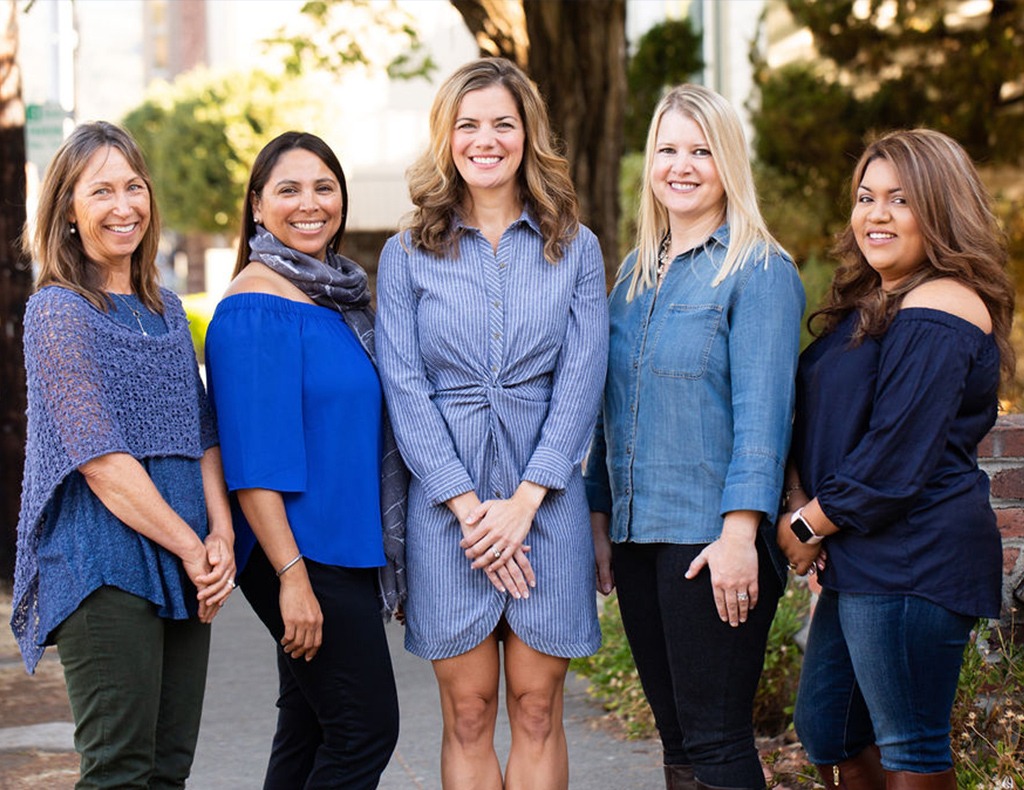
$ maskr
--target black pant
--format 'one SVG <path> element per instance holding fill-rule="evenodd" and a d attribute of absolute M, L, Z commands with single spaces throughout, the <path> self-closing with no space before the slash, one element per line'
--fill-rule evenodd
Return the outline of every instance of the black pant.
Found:
<path fill-rule="evenodd" d="M 306 569 L 324 617 L 322 646 L 312 661 L 287 657 L 279 642 L 285 631 L 279 604 L 279 580 L 264 554 L 257 546 L 239 579 L 244 594 L 277 643 L 277 655 L 280 684 L 277 727 L 264 785 L 265 790 L 292 790 L 322 788 L 376 788 L 397 742 L 399 719 L 397 693 L 376 590 L 376 569 L 355 569 L 324 565 L 305 559 Z"/>
<path fill-rule="evenodd" d="M 765 782 L 754 740 L 752 720 L 753 701 L 762 668 L 767 637 L 782 588 L 765 547 L 759 537 L 759 600 L 746 622 L 735 628 L 719 619 L 707 568 L 693 581 L 683 578 L 689 565 L 705 545 L 613 543 L 613 564 L 624 628 L 662 740 L 665 764 L 693 765 L 696 778 L 708 786 L 723 788 L 764 788 Z"/>

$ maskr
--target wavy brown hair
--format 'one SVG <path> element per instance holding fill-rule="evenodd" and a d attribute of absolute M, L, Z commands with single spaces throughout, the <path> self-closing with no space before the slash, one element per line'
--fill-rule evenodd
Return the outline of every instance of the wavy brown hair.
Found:
<path fill-rule="evenodd" d="M 920 267 L 894 288 L 884 292 L 879 274 L 871 268 L 857 243 L 851 223 L 838 235 L 833 252 L 841 263 L 836 270 L 824 306 L 809 316 L 808 325 L 816 336 L 830 333 L 854 309 L 860 315 L 853 339 L 855 343 L 885 334 L 907 293 L 926 281 L 950 277 L 976 292 L 985 304 L 992 319 L 993 333 L 999 349 L 1004 380 L 1009 380 L 1014 372 L 1015 354 L 1009 338 L 1016 295 L 1006 270 L 1008 255 L 1006 239 L 991 208 L 991 200 L 969 156 L 957 142 L 944 134 L 928 129 L 894 131 L 869 144 L 857 163 L 851 183 L 851 204 L 855 204 L 857 192 L 869 164 L 880 158 L 891 164 L 923 237 L 926 256 Z"/>
<path fill-rule="evenodd" d="M 75 187 L 93 155 L 102 148 L 115 149 L 122 154 L 133 171 L 145 183 L 149 196 L 149 225 L 132 257 L 130 275 L 132 290 L 146 307 L 155 312 L 163 314 L 163 303 L 159 290 L 156 256 L 159 243 L 160 221 L 147 166 L 138 145 L 127 131 L 111 123 L 100 121 L 79 125 L 57 151 L 46 171 L 40 189 L 34 231 L 26 225 L 22 237 L 23 248 L 40 264 L 35 288 L 58 285 L 80 294 L 98 309 L 106 312 L 112 303 L 103 287 L 105 280 L 102 270 L 86 256 L 81 235 L 70 231 Z"/>
<path fill-rule="evenodd" d="M 566 246 L 579 231 L 579 210 L 566 159 L 555 150 L 546 107 L 536 87 L 517 66 L 504 58 L 484 58 L 467 63 L 450 76 L 438 90 L 430 114 L 430 146 L 407 171 L 410 196 L 415 208 L 403 225 L 410 233 L 412 244 L 438 256 L 459 254 L 454 219 L 466 200 L 465 184 L 455 165 L 451 150 L 451 137 L 461 101 L 467 93 L 497 85 L 506 88 L 514 98 L 524 127 L 525 145 L 517 180 L 520 198 L 534 214 L 544 239 L 544 256 L 552 264 L 562 258 Z"/>

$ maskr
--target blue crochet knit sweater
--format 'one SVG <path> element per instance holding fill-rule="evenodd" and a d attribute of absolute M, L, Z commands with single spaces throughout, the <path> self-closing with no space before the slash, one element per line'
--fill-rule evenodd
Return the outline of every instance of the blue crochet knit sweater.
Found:
<path fill-rule="evenodd" d="M 11 625 L 30 673 L 43 653 L 39 630 L 39 549 L 45 510 L 63 481 L 85 462 L 109 453 L 125 452 L 140 460 L 173 457 L 199 459 L 207 448 L 216 444 L 216 434 L 198 371 L 185 312 L 175 294 L 161 288 L 167 334 L 145 336 L 120 324 L 69 289 L 53 286 L 44 288 L 30 298 L 25 317 L 24 344 L 28 391 L 28 427 L 25 466 L 19 524 L 13 607 Z M 148 574 L 146 567 L 125 567 L 126 577 Z"/>

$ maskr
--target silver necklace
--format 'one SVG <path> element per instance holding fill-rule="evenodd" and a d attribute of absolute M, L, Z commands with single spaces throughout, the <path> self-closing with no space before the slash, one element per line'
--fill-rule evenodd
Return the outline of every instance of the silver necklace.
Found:
<path fill-rule="evenodd" d="M 143 325 L 141 319 L 141 312 L 132 306 L 132 304 L 121 294 L 114 292 L 110 292 L 111 294 L 119 299 L 131 313 L 134 317 L 143 336 L 149 336 Z"/>

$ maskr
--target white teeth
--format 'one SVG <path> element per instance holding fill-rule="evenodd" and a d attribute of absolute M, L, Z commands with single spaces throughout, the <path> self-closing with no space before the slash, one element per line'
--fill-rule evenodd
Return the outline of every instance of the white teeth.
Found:
<path fill-rule="evenodd" d="M 885 240 L 895 238 L 895 234 L 884 232 L 871 232 L 867 234 L 869 239 L 878 240 Z"/>
<path fill-rule="evenodd" d="M 670 188 L 676 191 L 691 191 L 697 188 L 698 185 L 690 182 L 683 183 L 679 182 L 669 182 Z"/>
<path fill-rule="evenodd" d="M 324 226 L 326 222 L 320 221 L 315 222 L 295 222 L 291 224 L 298 229 L 303 230 L 316 230 Z"/>
<path fill-rule="evenodd" d="M 129 225 L 109 226 L 111 230 L 117 233 L 131 233 L 137 226 L 137 222 Z"/>
<path fill-rule="evenodd" d="M 495 164 L 500 161 L 500 157 L 494 156 L 485 157 L 481 156 L 476 157 L 472 157 L 471 160 L 476 163 L 481 164 L 487 165 L 491 164 Z"/>

